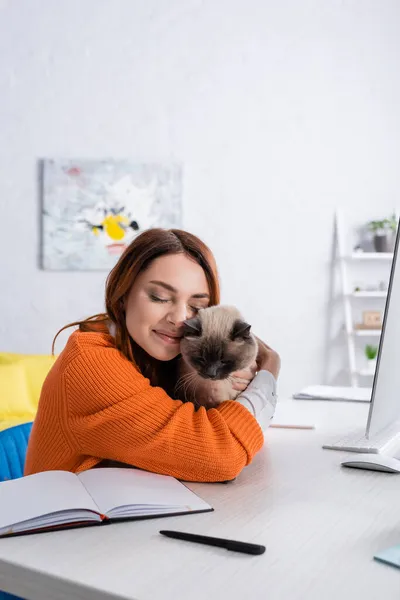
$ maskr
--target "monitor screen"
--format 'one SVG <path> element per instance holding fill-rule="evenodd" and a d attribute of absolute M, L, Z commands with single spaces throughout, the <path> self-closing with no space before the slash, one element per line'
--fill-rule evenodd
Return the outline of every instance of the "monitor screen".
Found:
<path fill-rule="evenodd" d="M 366 432 L 367 437 L 374 435 L 387 427 L 400 418 L 400 263 L 398 259 L 400 228 L 398 227 L 386 302 L 377 359 L 377 364 L 373 383 L 371 401 Z"/>

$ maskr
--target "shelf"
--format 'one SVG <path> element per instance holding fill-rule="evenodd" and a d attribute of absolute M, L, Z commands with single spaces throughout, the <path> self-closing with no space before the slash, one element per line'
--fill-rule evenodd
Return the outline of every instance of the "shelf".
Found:
<path fill-rule="evenodd" d="M 354 260 L 372 260 L 372 261 L 376 260 L 380 261 L 389 260 L 393 260 L 393 253 L 389 253 L 361 252 L 353 252 L 347 259 Z"/>
<path fill-rule="evenodd" d="M 368 376 L 372 377 L 375 375 L 375 371 L 372 372 L 365 369 L 366 370 L 358 370 L 354 372 L 354 373 L 358 375 L 367 377 Z"/>
<path fill-rule="evenodd" d="M 380 336 L 381 334 L 381 330 L 379 329 L 372 329 L 368 330 L 366 329 L 362 329 L 358 330 L 356 329 L 351 332 L 350 331 L 350 335 L 363 336 Z"/>
<path fill-rule="evenodd" d="M 356 298 L 386 298 L 387 296 L 387 292 L 385 291 L 359 291 L 348 294 L 348 296 Z"/>
<path fill-rule="evenodd" d="M 369 370 L 366 368 L 362 369 L 364 368 L 355 369 L 351 371 L 352 374 L 357 375 L 365 376 L 365 377 L 369 376 L 373 377 L 375 373 L 376 369 L 376 365 L 375 368 L 373 371 Z"/>

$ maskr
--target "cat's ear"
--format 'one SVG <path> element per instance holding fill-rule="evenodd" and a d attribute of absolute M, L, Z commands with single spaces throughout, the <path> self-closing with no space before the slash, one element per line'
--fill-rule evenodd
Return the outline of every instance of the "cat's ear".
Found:
<path fill-rule="evenodd" d="M 245 340 L 250 338 L 251 325 L 244 321 L 240 320 L 236 320 L 233 326 L 231 333 L 231 340 L 238 340 L 242 339 Z"/>
<path fill-rule="evenodd" d="M 202 323 L 198 317 L 194 317 L 194 318 L 184 321 L 183 326 L 183 331 L 182 335 L 185 337 L 200 337 L 202 334 Z"/>

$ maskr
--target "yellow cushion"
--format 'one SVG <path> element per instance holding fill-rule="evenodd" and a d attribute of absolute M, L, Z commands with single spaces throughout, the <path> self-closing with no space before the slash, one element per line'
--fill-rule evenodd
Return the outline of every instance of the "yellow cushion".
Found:
<path fill-rule="evenodd" d="M 24 423 L 33 421 L 34 417 L 35 416 L 27 417 L 29 416 L 21 417 L 23 416 L 19 417 L 16 417 L 5 420 L 0 420 L 0 431 L 19 425 Z"/>
<path fill-rule="evenodd" d="M 54 364 L 56 357 L 45 355 L 28 355 L 12 353 L 0 352 L 0 419 L 3 420 L 12 417 L 27 417 L 27 420 L 31 420 L 36 413 L 38 403 L 42 386 L 45 379 L 52 365 Z"/>
<path fill-rule="evenodd" d="M 34 407 L 31 400 L 24 368 L 21 364 L 16 363 L 12 364 L 0 364 L 0 419 L 9 419 L 10 417 L 21 416 L 34 413 Z"/>

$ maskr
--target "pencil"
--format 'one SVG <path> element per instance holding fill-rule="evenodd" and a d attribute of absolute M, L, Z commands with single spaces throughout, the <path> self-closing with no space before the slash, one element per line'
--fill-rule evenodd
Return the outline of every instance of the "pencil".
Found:
<path fill-rule="evenodd" d="M 315 429 L 315 425 L 305 425 L 285 424 L 281 424 L 275 423 L 277 424 L 272 423 L 269 427 L 273 428 L 294 429 L 309 430 Z"/>

